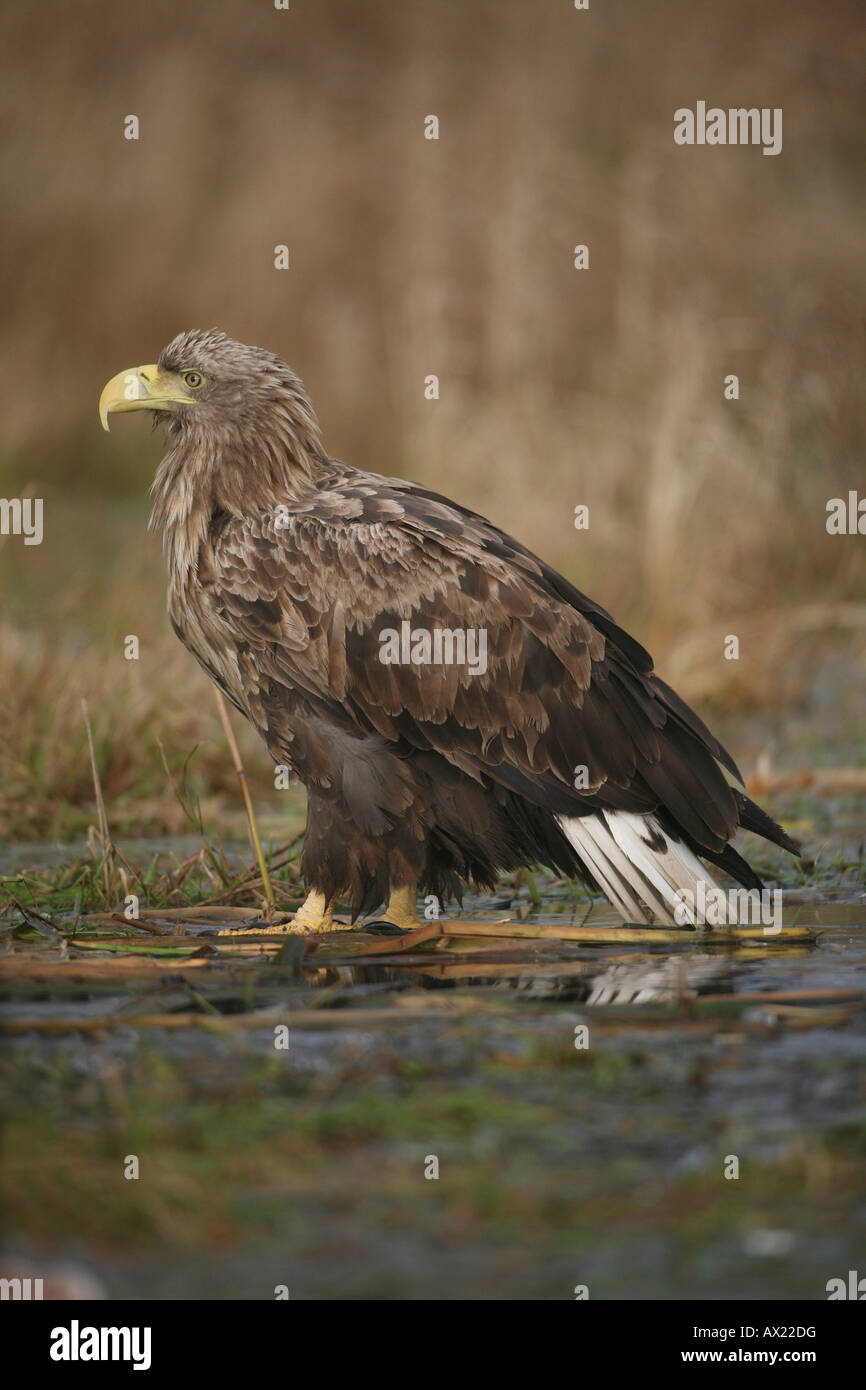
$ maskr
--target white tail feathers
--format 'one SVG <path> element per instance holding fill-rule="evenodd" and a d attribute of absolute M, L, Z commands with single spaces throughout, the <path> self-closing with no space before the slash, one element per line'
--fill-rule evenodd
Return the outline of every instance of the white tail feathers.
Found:
<path fill-rule="evenodd" d="M 621 811 L 600 811 L 582 818 L 558 817 L 561 829 L 592 876 L 627 922 L 673 925 L 695 924 L 695 905 L 716 882 L 698 858 L 686 845 L 663 830 L 653 816 Z M 727 915 L 722 905 L 717 921 L 726 923 Z"/>

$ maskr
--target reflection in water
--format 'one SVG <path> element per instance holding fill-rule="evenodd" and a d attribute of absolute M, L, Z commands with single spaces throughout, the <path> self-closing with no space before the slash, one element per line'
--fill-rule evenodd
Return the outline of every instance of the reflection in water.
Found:
<path fill-rule="evenodd" d="M 313 956 L 300 968 L 302 980 L 321 1002 L 340 1007 L 404 991 L 475 991 L 527 1000 L 569 1002 L 592 1006 L 674 1005 L 705 995 L 716 996 L 744 990 L 757 996 L 764 990 L 782 987 L 862 988 L 866 950 L 866 906 L 860 901 L 834 902 L 798 901 L 799 894 L 786 895 L 785 924 L 818 928 L 814 939 L 797 944 L 759 940 L 718 949 L 708 946 L 665 949 L 634 944 L 590 945 L 555 940 L 475 939 L 460 949 L 411 951 L 401 958 L 397 952 L 380 961 L 314 964 Z M 345 955 L 350 958 L 351 942 L 345 940 Z"/>
<path fill-rule="evenodd" d="M 704 953 L 691 955 L 647 956 L 636 954 L 629 960 L 545 961 L 525 957 L 519 960 L 470 963 L 437 959 L 431 966 L 380 964 L 304 969 L 304 982 L 314 989 L 346 987 L 347 996 L 387 993 L 409 987 L 424 990 L 483 989 L 495 993 L 517 993 L 532 999 L 555 998 L 562 1001 L 577 1001 L 592 1004 L 671 1002 L 696 996 L 708 987 L 716 994 L 730 989 L 731 963 L 723 958 Z"/>
<path fill-rule="evenodd" d="M 705 954 L 685 956 L 671 956 L 649 965 L 614 964 L 601 971 L 594 979 L 587 1003 L 592 1004 L 610 1004 L 675 1002 L 680 999 L 697 996 L 705 986 L 712 985 L 714 993 L 725 992 L 723 985 L 730 982 L 731 970 L 729 963 L 722 958 Z"/>

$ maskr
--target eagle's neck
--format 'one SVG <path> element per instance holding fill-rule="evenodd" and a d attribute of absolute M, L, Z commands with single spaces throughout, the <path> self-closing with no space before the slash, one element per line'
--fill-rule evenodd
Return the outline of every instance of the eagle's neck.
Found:
<path fill-rule="evenodd" d="M 171 446 L 157 470 L 152 489 L 154 500 L 149 529 L 162 532 L 172 587 L 180 588 L 197 573 L 202 547 L 206 543 L 212 518 L 216 515 L 244 518 L 270 516 L 278 502 L 292 507 L 316 490 L 326 461 L 317 430 L 275 429 L 272 417 L 268 434 L 257 433 L 253 425 L 221 433 L 173 427 L 174 421 L 166 421 Z"/>

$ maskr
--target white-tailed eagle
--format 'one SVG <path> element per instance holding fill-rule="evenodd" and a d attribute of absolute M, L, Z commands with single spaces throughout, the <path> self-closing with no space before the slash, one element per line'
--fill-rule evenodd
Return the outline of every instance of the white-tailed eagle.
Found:
<path fill-rule="evenodd" d="M 168 609 L 175 632 L 223 692 L 260 732 L 275 763 L 288 766 L 307 787 L 309 814 L 301 867 L 309 896 L 292 923 L 300 932 L 327 929 L 333 903 L 347 895 L 357 916 L 388 902 L 386 918 L 403 926 L 415 921 L 416 893 L 458 897 L 465 879 L 490 888 L 502 872 L 535 863 L 598 884 L 627 921 L 671 923 L 682 895 L 713 881 L 701 858 L 753 889 L 761 882 L 729 842 L 741 825 L 796 853 L 790 838 L 732 782 L 742 780 L 731 757 L 684 701 L 655 674 L 650 655 L 601 608 L 538 557 L 482 517 L 415 483 L 354 469 L 328 455 L 300 380 L 278 357 L 213 330 L 176 336 L 155 364 L 122 372 L 107 384 L 99 404 L 104 426 L 111 412 L 148 409 L 165 428 L 169 448 L 156 473 L 151 525 L 163 533 L 170 577 Z"/>

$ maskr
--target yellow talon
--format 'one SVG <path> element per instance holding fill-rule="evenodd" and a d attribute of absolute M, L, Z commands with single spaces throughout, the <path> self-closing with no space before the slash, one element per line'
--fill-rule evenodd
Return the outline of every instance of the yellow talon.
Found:
<path fill-rule="evenodd" d="M 253 930 L 256 935 L 310 935 L 334 931 L 349 930 L 352 924 L 333 920 L 331 906 L 322 893 L 313 890 L 308 895 L 304 902 L 292 918 L 269 926 L 257 927 Z M 222 930 L 219 935 L 235 935 L 242 936 L 251 934 L 250 928 Z"/>
<path fill-rule="evenodd" d="M 335 920 L 332 915 L 333 898 L 329 903 L 321 892 L 312 890 L 285 929 L 290 934 L 308 935 L 351 930 L 353 923 Z"/>

